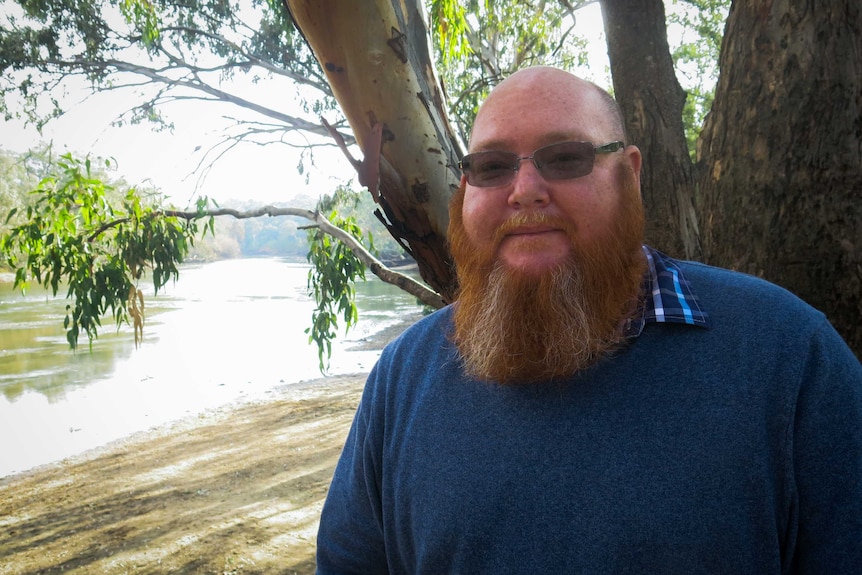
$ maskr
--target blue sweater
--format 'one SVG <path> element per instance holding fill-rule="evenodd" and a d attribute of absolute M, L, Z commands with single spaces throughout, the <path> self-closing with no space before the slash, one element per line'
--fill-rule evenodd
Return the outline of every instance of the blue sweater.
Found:
<path fill-rule="evenodd" d="M 675 324 L 650 324 L 624 351 L 563 383 L 507 387 L 467 379 L 449 339 L 451 309 L 444 309 L 414 325 L 385 350 L 370 376 L 323 509 L 318 540 L 319 574 L 565 573 L 862 574 L 862 367 L 822 315 L 782 289 L 752 277 L 693 263 L 678 263 L 711 318 L 711 329 Z"/>

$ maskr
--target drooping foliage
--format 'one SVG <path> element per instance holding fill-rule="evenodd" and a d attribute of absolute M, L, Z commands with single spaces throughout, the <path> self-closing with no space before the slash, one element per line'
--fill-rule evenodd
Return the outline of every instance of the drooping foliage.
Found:
<path fill-rule="evenodd" d="M 328 366 L 332 342 L 337 335 L 339 320 L 343 321 L 345 333 L 358 322 L 354 283 L 358 280 L 365 280 L 365 265 L 346 245 L 316 227 L 307 230 L 309 248 L 307 259 L 312 265 L 308 277 L 308 290 L 313 296 L 317 306 L 312 315 L 312 326 L 305 330 L 309 335 L 309 342 L 317 345 L 320 370 L 325 371 Z M 370 249 L 374 251 L 373 237 L 370 232 L 364 234 L 355 217 L 341 215 L 358 205 L 359 197 L 357 193 L 341 186 L 330 196 L 323 196 L 316 209 L 336 226 L 360 241 L 365 238 Z"/>
<path fill-rule="evenodd" d="M 157 202 L 132 189 L 125 190 L 120 201 L 116 201 L 118 190 L 95 175 L 90 159 L 80 160 L 66 153 L 57 160 L 58 173 L 44 178 L 32 192 L 33 200 L 23 209 L 25 218 L 0 237 L 0 250 L 7 264 L 15 273 L 14 287 L 26 291 L 32 282 L 42 285 L 56 295 L 63 288 L 69 300 L 64 321 L 67 342 L 74 350 L 83 331 L 91 342 L 97 337 L 102 318 L 109 310 L 118 324 L 126 322 L 134 324 L 136 343 L 142 335 L 144 307 L 140 284 L 145 272 L 149 272 L 156 292 L 179 275 L 178 269 L 199 231 L 198 219 L 181 219 L 163 214 Z M 5 218 L 7 222 L 16 217 L 18 209 L 13 207 Z M 208 201 L 204 198 L 198 202 L 198 210 L 204 210 Z M 202 231 L 212 230 L 212 220 L 208 220 Z"/>
<path fill-rule="evenodd" d="M 57 294 L 64 291 L 69 302 L 64 323 L 69 347 L 76 349 L 80 335 L 86 333 L 91 345 L 99 332 L 102 317 L 110 311 L 117 324 L 132 324 L 137 344 L 144 335 L 145 304 L 141 284 L 152 280 L 155 294 L 171 280 L 177 280 L 182 262 L 200 239 L 215 238 L 215 216 L 232 216 L 237 221 L 253 221 L 263 215 L 304 217 L 317 223 L 307 227 L 303 239 L 312 268 L 307 289 L 317 303 L 308 332 L 309 342 L 317 345 L 321 370 L 325 371 L 340 324 L 347 332 L 358 320 L 353 284 L 363 278 L 369 264 L 377 275 L 381 272 L 344 242 L 348 236 L 375 249 L 367 215 L 357 211 L 370 200 L 344 186 L 319 201 L 314 211 L 298 208 L 259 207 L 243 211 L 211 207 L 205 197 L 199 200 L 192 210 L 181 211 L 167 205 L 159 193 L 127 187 L 123 181 L 110 181 L 111 161 L 95 162 L 66 154 L 58 158 L 0 154 L 0 158 L 30 159 L 33 171 L 48 173 L 25 194 L 21 190 L 33 173 L 23 170 L 23 181 L 9 193 L 10 203 L 0 227 L 0 268 L 8 267 L 15 273 L 14 287 L 26 292 L 34 282 Z M 400 258 L 397 244 L 389 240 L 389 258 Z"/>

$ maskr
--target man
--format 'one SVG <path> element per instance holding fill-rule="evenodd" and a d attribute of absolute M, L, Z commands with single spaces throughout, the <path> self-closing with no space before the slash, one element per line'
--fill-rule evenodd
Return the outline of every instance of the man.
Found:
<path fill-rule="evenodd" d="M 549 68 L 530 68 L 512 75 L 492 92 L 476 117 L 460 189 L 451 205 L 450 239 L 461 288 L 457 303 L 417 323 L 385 350 L 370 376 L 323 509 L 318 540 L 319 573 L 753 573 L 862 573 L 862 367 L 822 315 L 782 289 L 752 277 L 689 262 L 678 262 L 642 245 L 643 217 L 639 193 L 640 151 L 626 142 L 619 109 L 604 91 L 565 72 Z"/>

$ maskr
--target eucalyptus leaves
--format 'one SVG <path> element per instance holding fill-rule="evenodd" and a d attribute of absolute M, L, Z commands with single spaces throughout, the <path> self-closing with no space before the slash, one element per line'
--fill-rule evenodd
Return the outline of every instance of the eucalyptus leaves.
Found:
<path fill-rule="evenodd" d="M 32 200 L 21 215 L 13 208 L 5 220 L 9 222 L 17 215 L 23 220 L 0 238 L 0 248 L 6 264 L 15 271 L 14 286 L 24 291 L 34 282 L 50 290 L 55 295 L 64 287 L 69 300 L 64 321 L 67 340 L 71 348 L 76 349 L 81 332 L 86 333 L 90 342 L 97 337 L 102 318 L 109 310 L 118 325 L 132 321 L 137 344 L 143 335 L 144 307 L 139 285 L 145 271 L 149 271 L 156 293 L 170 280 L 178 277 L 178 265 L 183 261 L 200 230 L 198 218 L 186 219 L 165 215 L 154 198 L 144 198 L 133 188 L 122 195 L 93 174 L 90 159 L 80 160 L 67 153 L 57 160 L 58 174 L 44 178 L 32 193 Z M 197 208 L 203 218 L 208 201 L 204 198 L 198 201 Z M 212 231 L 212 218 L 202 228 Z"/>

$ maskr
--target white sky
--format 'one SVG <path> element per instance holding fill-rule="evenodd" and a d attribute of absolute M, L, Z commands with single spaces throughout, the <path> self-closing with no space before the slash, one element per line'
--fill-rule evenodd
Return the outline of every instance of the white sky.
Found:
<path fill-rule="evenodd" d="M 115 158 L 118 166 L 115 175 L 124 177 L 131 185 L 146 184 L 157 187 L 179 207 L 192 203 L 196 195 L 206 195 L 217 200 L 223 207 L 236 204 L 230 200 L 256 200 L 262 202 L 288 202 L 296 195 L 319 196 L 355 178 L 353 169 L 337 148 L 318 149 L 315 153 L 316 167 L 309 170 L 309 181 L 297 172 L 301 151 L 282 145 L 261 146 L 246 144 L 236 147 L 220 158 L 204 177 L 194 172 L 206 151 L 219 140 L 220 130 L 230 123 L 222 116 L 238 113 L 235 106 L 206 103 L 177 102 L 163 108 L 163 114 L 176 126 L 173 132 L 154 132 L 146 125 L 111 127 L 112 121 L 142 100 L 131 91 L 117 91 L 84 97 L 84 91 L 65 101 L 67 113 L 45 126 L 41 135 L 32 127 L 25 127 L 22 122 L 7 122 L 0 125 L 0 148 L 22 153 L 42 142 L 53 142 L 55 152 L 71 151 L 76 154 Z M 595 4 L 578 12 L 578 30 L 590 39 L 593 79 L 601 83 L 607 63 L 606 48 L 599 5 Z M 251 89 L 267 91 L 267 81 L 263 80 Z"/>
<path fill-rule="evenodd" d="M 221 140 L 221 131 L 232 124 L 223 115 L 237 112 L 232 106 L 203 102 L 173 102 L 163 109 L 164 115 L 176 126 L 173 131 L 154 132 L 149 125 L 143 124 L 115 127 L 110 124 L 122 113 L 140 103 L 141 99 L 130 92 L 95 93 L 69 107 L 67 113 L 47 124 L 40 135 L 33 126 L 24 127 L 23 122 L 7 122 L 2 125 L 0 147 L 23 153 L 40 142 L 52 142 L 56 153 L 71 151 L 76 154 L 115 158 L 118 166 L 115 175 L 124 177 L 131 185 L 144 184 L 158 187 L 179 206 L 191 203 L 196 195 L 208 195 L 223 205 L 233 199 L 254 199 L 263 202 L 287 201 L 299 194 L 319 195 L 331 191 L 336 185 L 353 177 L 352 168 L 337 149 L 320 149 L 314 153 L 319 168 L 311 171 L 309 184 L 297 171 L 301 151 L 282 145 L 262 146 L 247 144 L 236 146 L 215 162 L 207 173 L 195 172 L 206 151 Z"/>

